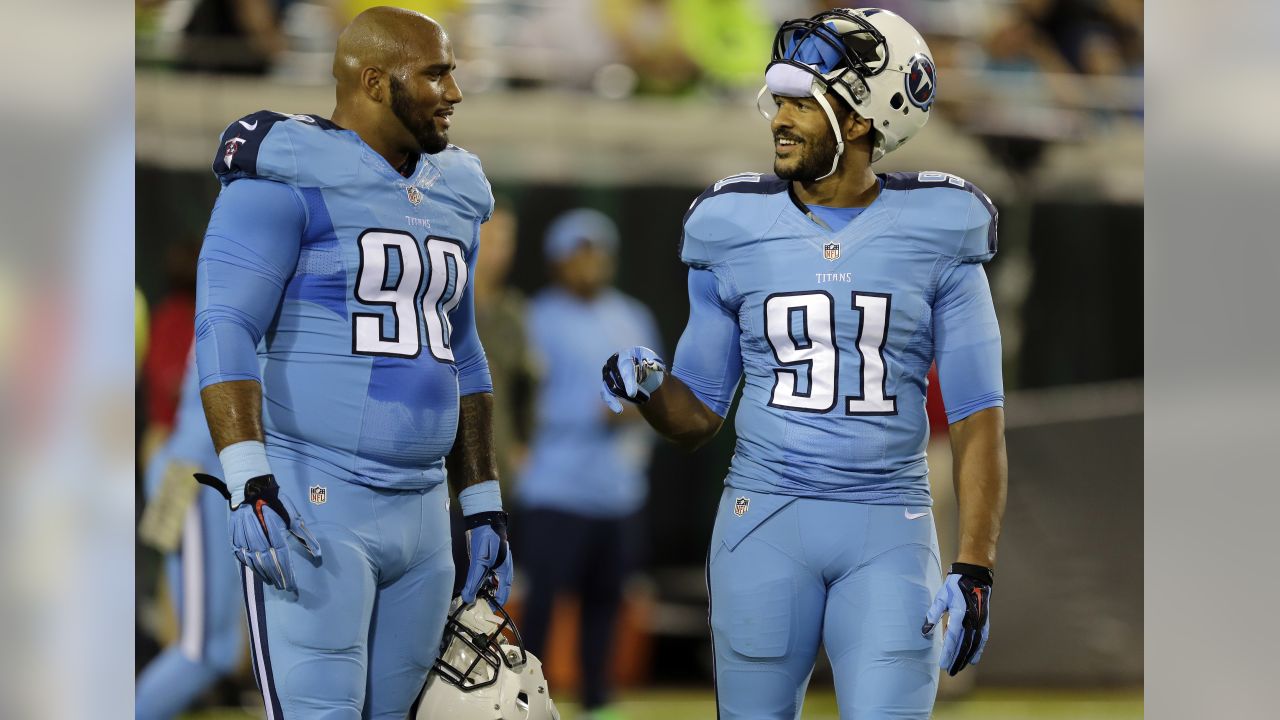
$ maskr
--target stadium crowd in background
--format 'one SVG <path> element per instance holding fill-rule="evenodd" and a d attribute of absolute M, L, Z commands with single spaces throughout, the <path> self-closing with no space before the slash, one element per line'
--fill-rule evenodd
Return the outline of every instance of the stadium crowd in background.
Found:
<path fill-rule="evenodd" d="M 532 0 L 407 0 L 397 4 L 439 19 L 451 26 L 464 76 L 472 92 L 495 86 L 554 86 L 591 90 L 608 97 L 754 90 L 759 86 L 760 57 L 779 21 L 844 5 L 837 2 L 785 2 L 778 0 L 565 0 L 550 3 Z M 896 12 L 921 30 L 945 70 L 1008 71 L 1010 85 L 1030 85 L 1066 105 L 1091 102 L 1073 84 L 1054 75 L 1139 76 L 1142 72 L 1142 0 L 884 0 L 874 5 Z M 359 12 L 378 3 L 373 0 L 138 0 L 138 58 L 184 71 L 265 74 L 312 84 L 329 82 L 327 66 L 312 56 L 323 58 L 340 28 Z"/>

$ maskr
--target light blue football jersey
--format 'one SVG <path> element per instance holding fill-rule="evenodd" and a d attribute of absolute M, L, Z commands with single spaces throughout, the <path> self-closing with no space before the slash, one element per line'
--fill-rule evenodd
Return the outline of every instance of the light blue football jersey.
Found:
<path fill-rule="evenodd" d="M 680 256 L 690 267 L 691 320 L 677 350 L 672 371 L 710 407 L 724 416 L 742 375 L 746 382 L 736 418 L 737 445 L 726 484 L 739 489 L 878 504 L 929 505 L 925 448 L 928 436 L 925 397 L 928 370 L 936 358 L 949 419 L 955 422 L 979 410 L 1003 404 L 999 330 L 982 264 L 995 255 L 997 214 L 989 199 L 975 186 L 953 175 L 928 172 L 881 175 L 882 191 L 869 207 L 841 229 L 832 231 L 795 198 L 789 181 L 753 172 L 724 179 L 701 194 L 686 216 Z"/>
<path fill-rule="evenodd" d="M 354 133 L 319 117 L 259 111 L 229 125 L 212 165 L 223 187 L 208 227 L 198 277 L 197 346 L 202 388 L 223 381 L 260 378 L 264 388 L 264 424 L 269 454 L 281 455 L 357 483 L 386 488 L 428 488 L 444 480 L 443 459 L 455 441 L 460 395 L 492 391 L 487 365 L 475 328 L 471 283 L 480 226 L 492 213 L 492 193 L 476 156 L 451 145 L 438 154 L 422 154 L 412 175 L 403 177 Z"/>
<path fill-rule="evenodd" d="M 537 426 L 519 481 L 518 494 L 525 507 L 553 509 L 598 518 L 618 518 L 639 510 L 647 495 L 647 472 L 654 434 L 644 423 L 611 423 L 600 401 L 599 360 L 632 340 L 661 351 L 661 339 L 650 311 L 640 302 L 610 287 L 588 301 L 554 286 L 537 294 L 528 305 L 527 329 L 530 345 L 544 370 L 538 386 L 536 409 Z"/>

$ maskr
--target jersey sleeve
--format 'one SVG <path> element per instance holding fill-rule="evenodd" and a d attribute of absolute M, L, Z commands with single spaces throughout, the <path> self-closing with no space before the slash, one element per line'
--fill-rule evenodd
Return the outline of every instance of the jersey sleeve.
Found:
<path fill-rule="evenodd" d="M 694 200 L 684 216 L 679 251 L 681 261 L 693 268 L 707 268 L 725 262 L 756 241 L 760 229 L 769 226 L 778 215 L 780 206 L 770 202 L 769 197 L 786 194 L 789 183 L 772 175 L 750 172 L 726 177 L 709 187 Z"/>
<path fill-rule="evenodd" d="M 722 417 L 727 414 L 743 372 L 741 353 L 739 344 L 740 330 L 736 311 L 721 299 L 716 276 L 713 271 L 693 268 L 688 273 L 688 288 L 690 307 L 689 321 L 678 343 L 671 374 L 683 381 L 704 404 Z"/>
<path fill-rule="evenodd" d="M 489 220 L 494 209 L 494 198 L 491 185 L 485 175 L 481 161 L 476 155 L 459 147 L 450 145 L 444 152 L 432 157 L 431 161 L 445 172 L 446 182 L 461 199 L 475 217 L 482 223 Z"/>
<path fill-rule="evenodd" d="M 475 168 L 476 180 L 476 186 L 472 196 L 476 213 L 482 223 L 490 219 L 494 210 L 495 204 L 492 187 L 485 174 L 479 158 L 473 154 L 467 153 Z"/>
<path fill-rule="evenodd" d="M 286 184 L 263 180 L 249 179 L 226 186 L 217 198 L 200 254 L 197 269 L 196 349 L 201 388 L 221 382 L 250 379 L 261 380 L 256 347 L 273 320 L 286 285 L 295 270 L 307 219 L 305 206 L 297 191 Z"/>
<path fill-rule="evenodd" d="M 991 260 L 997 252 L 998 242 L 997 232 L 998 226 L 998 211 L 987 195 L 980 189 L 966 181 L 966 188 L 970 194 L 969 218 L 961 242 L 958 258 L 963 263 L 985 263 Z"/>
<path fill-rule="evenodd" d="M 986 275 L 980 264 L 958 263 L 943 277 L 933 309 L 933 323 L 936 365 L 948 423 L 954 423 L 984 409 L 1004 405 L 1000 332 Z"/>
<path fill-rule="evenodd" d="M 263 110 L 251 114 L 230 124 L 223 133 L 212 163 L 213 172 L 224 186 L 242 178 L 261 178 L 286 183 L 295 183 L 298 176 L 298 167 L 290 123 L 305 122 L 316 123 L 309 115 L 306 122 L 274 111 Z"/>
<path fill-rule="evenodd" d="M 474 281 L 468 281 L 464 289 L 462 298 L 450 317 L 451 331 L 450 343 L 458 371 L 459 396 L 493 391 L 492 379 L 486 356 L 476 327 L 474 303 Z M 469 275 L 474 273 L 478 251 L 478 240 L 466 256 Z"/>

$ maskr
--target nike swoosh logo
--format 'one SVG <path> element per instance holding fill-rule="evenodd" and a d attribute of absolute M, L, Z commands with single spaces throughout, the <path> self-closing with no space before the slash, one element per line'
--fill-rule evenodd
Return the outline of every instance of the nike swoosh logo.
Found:
<path fill-rule="evenodd" d="M 904 514 L 907 520 L 912 520 L 917 519 L 924 516 L 930 514 L 927 510 L 923 512 L 917 513 L 911 513 L 908 509 L 904 508 Z"/>
<path fill-rule="evenodd" d="M 246 130 L 253 131 L 255 130 L 259 122 L 256 120 L 251 124 L 244 121 L 245 120 L 241 120 L 237 122 L 239 122 Z"/>

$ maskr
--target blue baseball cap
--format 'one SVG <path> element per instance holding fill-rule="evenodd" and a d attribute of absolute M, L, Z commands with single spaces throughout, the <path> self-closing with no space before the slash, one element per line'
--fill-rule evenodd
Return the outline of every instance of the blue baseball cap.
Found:
<path fill-rule="evenodd" d="M 607 252 L 612 253 L 616 252 L 619 242 L 619 236 L 616 224 L 604 213 L 588 208 L 580 208 L 564 212 L 554 220 L 546 231 L 544 242 L 544 253 L 549 260 L 558 261 L 565 259 L 585 243 L 590 243 Z"/>

